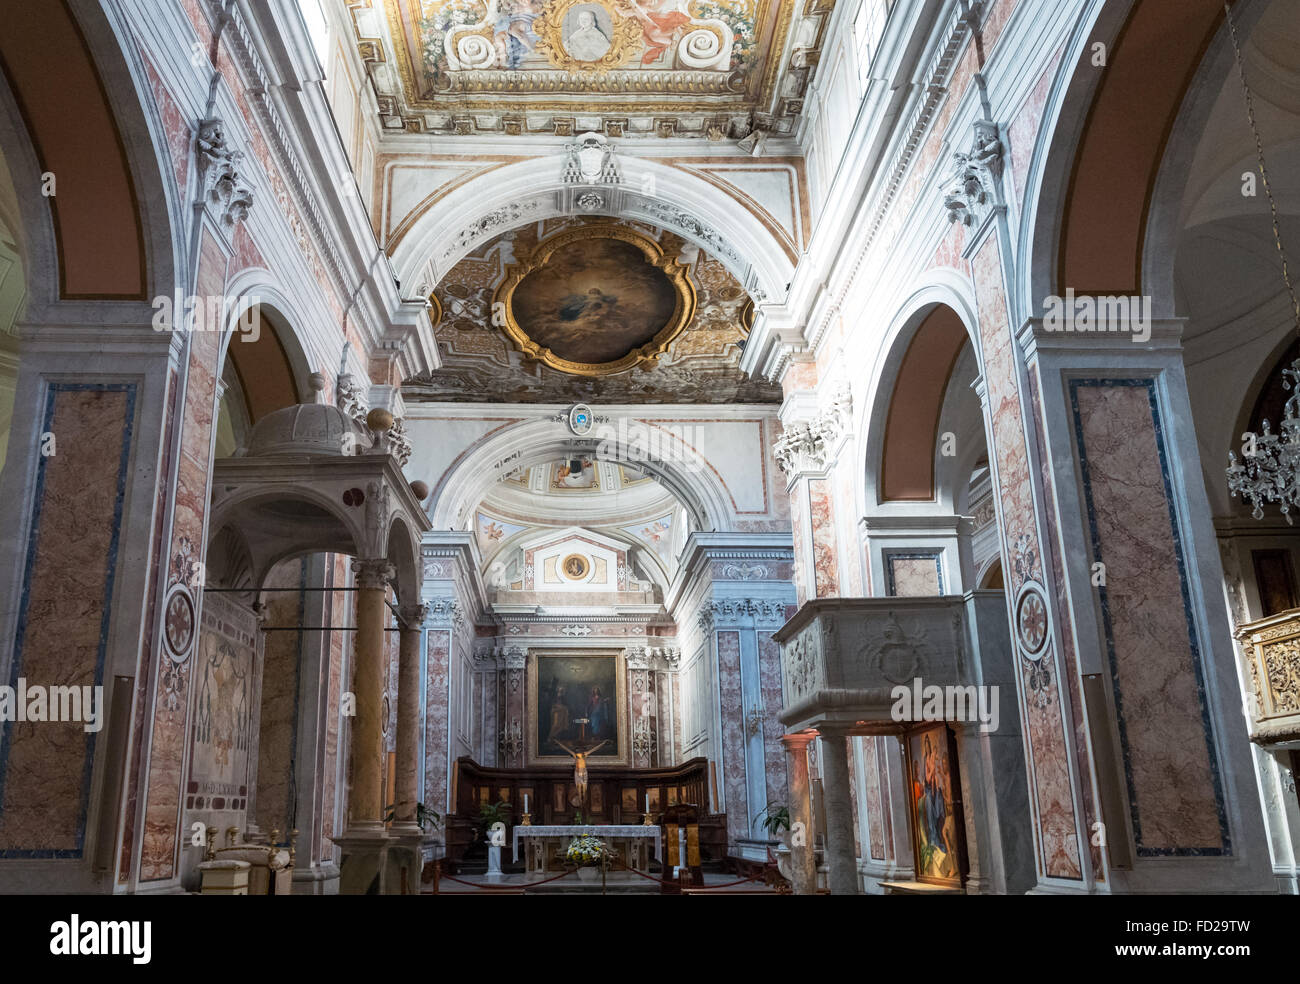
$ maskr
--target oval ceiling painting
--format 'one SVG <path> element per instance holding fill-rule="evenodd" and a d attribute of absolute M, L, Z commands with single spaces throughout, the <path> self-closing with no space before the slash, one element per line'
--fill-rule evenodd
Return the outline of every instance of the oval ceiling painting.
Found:
<path fill-rule="evenodd" d="M 525 355 L 563 371 L 580 375 L 605 375 L 653 362 L 689 323 L 694 313 L 696 297 L 686 266 L 665 255 L 655 241 L 634 230 L 614 225 L 591 225 L 569 230 L 539 244 L 525 263 L 512 266 L 494 299 L 503 304 L 505 330 Z"/>

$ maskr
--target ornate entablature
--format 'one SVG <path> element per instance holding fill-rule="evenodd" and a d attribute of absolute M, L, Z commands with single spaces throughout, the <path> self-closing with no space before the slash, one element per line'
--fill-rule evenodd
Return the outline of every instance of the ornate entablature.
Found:
<path fill-rule="evenodd" d="M 804 473 L 824 471 L 833 458 L 841 439 L 848 436 L 851 426 L 851 398 L 847 387 L 841 387 L 834 392 L 826 407 L 809 421 L 791 423 L 773 445 L 773 453 L 783 472 L 791 482 Z"/>
<path fill-rule="evenodd" d="M 676 671 L 679 667 L 681 658 L 681 649 L 677 647 L 661 647 L 638 645 L 626 647 L 624 653 L 628 668 L 634 670 Z"/>
<path fill-rule="evenodd" d="M 713 628 L 767 623 L 777 625 L 784 623 L 786 618 L 786 605 L 777 599 L 716 599 L 705 602 L 701 607 L 697 616 L 697 622 L 702 630 L 707 631 Z"/>
<path fill-rule="evenodd" d="M 834 4 L 832 0 L 723 0 L 703 6 L 676 0 L 535 0 L 430 0 L 418 5 L 399 0 L 353 0 L 349 5 L 356 29 L 358 50 L 373 82 L 382 130 L 386 132 L 571 136 L 586 129 L 612 136 L 696 137 L 712 141 L 752 139 L 761 134 L 793 135 Z M 601 109 L 592 111 L 592 96 L 600 97 Z"/>

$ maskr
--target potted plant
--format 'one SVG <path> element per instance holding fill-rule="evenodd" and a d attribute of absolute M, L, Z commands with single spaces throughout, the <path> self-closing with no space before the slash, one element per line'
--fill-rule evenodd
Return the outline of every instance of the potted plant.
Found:
<path fill-rule="evenodd" d="M 612 855 L 610 850 L 601 839 L 593 835 L 585 834 L 574 838 L 570 841 L 566 853 L 566 858 L 569 862 L 578 866 L 578 877 L 585 882 L 594 882 L 601 868 L 607 865 Z"/>
<path fill-rule="evenodd" d="M 768 804 L 758 815 L 755 820 L 768 834 L 770 838 L 781 841 L 775 852 L 777 867 L 781 875 L 787 879 L 791 878 L 791 823 L 788 805 Z"/>
<path fill-rule="evenodd" d="M 430 827 L 436 829 L 441 826 L 441 816 L 435 811 L 427 807 L 422 803 L 416 803 L 416 822 L 422 832 Z M 385 815 L 385 823 L 392 823 L 395 819 L 395 805 L 390 805 Z"/>

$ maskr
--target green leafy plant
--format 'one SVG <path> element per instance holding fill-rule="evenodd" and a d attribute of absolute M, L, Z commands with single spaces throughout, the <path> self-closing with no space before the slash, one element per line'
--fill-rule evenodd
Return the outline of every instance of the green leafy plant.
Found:
<path fill-rule="evenodd" d="M 791 829 L 791 821 L 788 807 L 784 805 L 777 805 L 769 804 L 758 815 L 755 820 L 773 839 L 779 838 L 782 831 Z"/>
<path fill-rule="evenodd" d="M 416 803 L 416 822 L 420 829 L 424 830 L 431 826 L 436 829 L 442 825 L 441 815 L 421 803 Z M 395 818 L 395 805 L 388 805 L 384 818 L 385 822 L 393 822 Z"/>
<path fill-rule="evenodd" d="M 485 832 L 497 823 L 508 824 L 509 816 L 509 804 L 503 800 L 495 804 L 485 804 L 480 807 L 479 824 Z"/>

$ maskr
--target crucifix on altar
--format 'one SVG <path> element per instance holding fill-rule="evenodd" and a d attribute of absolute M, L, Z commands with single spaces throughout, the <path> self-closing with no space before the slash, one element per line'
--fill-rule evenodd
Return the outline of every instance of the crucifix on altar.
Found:
<path fill-rule="evenodd" d="M 587 756 L 608 743 L 608 738 L 592 745 L 587 738 L 586 727 L 590 723 L 588 718 L 578 718 L 573 721 L 579 728 L 579 734 L 572 746 L 557 739 L 552 740 L 574 758 L 575 763 L 574 774 L 575 795 L 569 800 L 571 804 L 586 817 L 588 813 L 588 789 Z"/>

